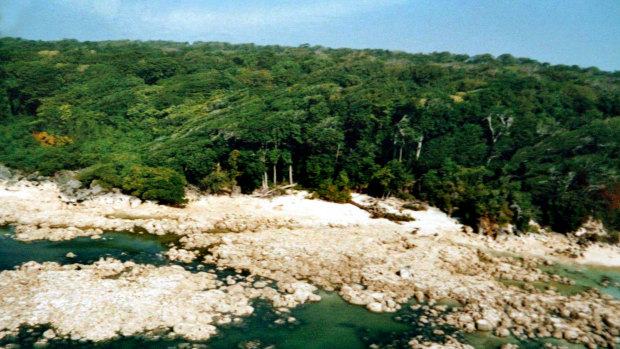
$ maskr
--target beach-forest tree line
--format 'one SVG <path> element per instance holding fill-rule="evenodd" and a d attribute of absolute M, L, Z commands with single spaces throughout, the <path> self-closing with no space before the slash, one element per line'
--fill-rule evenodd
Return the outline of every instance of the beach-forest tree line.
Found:
<path fill-rule="evenodd" d="M 524 230 L 531 218 L 560 232 L 575 231 L 589 216 L 601 219 L 612 231 L 620 229 L 620 74 L 575 66 L 551 65 L 507 54 L 470 56 L 446 53 L 416 54 L 382 50 L 333 49 L 304 45 L 298 47 L 260 46 L 249 44 L 114 41 L 102 42 L 80 42 L 73 40 L 49 42 L 5 38 L 0 40 L 0 134 L 3 140 L 0 161 L 8 166 L 49 175 L 64 169 L 79 170 L 83 183 L 97 182 L 141 197 L 173 204 L 182 202 L 186 182 L 215 193 L 237 186 L 247 193 L 261 187 L 293 182 L 333 201 L 347 201 L 349 189 L 376 195 L 422 199 L 473 226 L 482 222 L 511 223 Z"/>

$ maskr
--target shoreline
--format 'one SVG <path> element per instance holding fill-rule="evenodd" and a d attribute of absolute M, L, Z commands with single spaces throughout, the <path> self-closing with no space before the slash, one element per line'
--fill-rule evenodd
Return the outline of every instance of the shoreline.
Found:
<path fill-rule="evenodd" d="M 576 265 L 594 264 L 620 268 L 620 248 L 616 245 L 593 244 L 584 250 L 565 236 L 553 233 L 502 236 L 497 240 L 466 232 L 460 224 L 435 208 L 419 211 L 402 210 L 395 198 L 377 202 L 386 209 L 410 215 L 415 221 L 398 223 L 383 219 L 371 219 L 369 213 L 353 205 L 306 199 L 307 192 L 295 192 L 275 198 L 204 196 L 191 193 L 186 208 L 176 208 L 138 201 L 125 195 L 114 193 L 101 195 L 77 204 L 62 203 L 56 184 L 49 182 L 37 183 L 22 181 L 10 186 L 0 182 L 0 224 L 14 224 L 17 239 L 23 241 L 46 239 L 54 241 L 69 240 L 79 236 L 99 237 L 106 230 L 123 230 L 161 235 L 171 233 L 180 235 L 179 245 L 168 250 L 167 258 L 184 262 L 196 261 L 221 267 L 245 271 L 250 275 L 274 280 L 283 286 L 276 292 L 281 299 L 273 306 L 293 307 L 306 301 L 316 301 L 315 286 L 337 291 L 347 302 L 365 307 L 374 312 L 395 312 L 412 297 L 428 305 L 428 315 L 436 314 L 436 323 L 452 326 L 465 332 L 488 331 L 500 336 L 559 337 L 573 342 L 607 344 L 616 341 L 620 324 L 620 303 L 596 292 L 574 296 L 561 295 L 551 289 L 544 291 L 503 285 L 499 280 L 548 282 L 553 277 L 537 268 L 537 264 L 568 261 Z M 442 316 L 436 308 L 436 301 L 451 298 L 463 306 Z M 487 254 L 484 250 L 513 253 L 524 258 L 518 259 Z M 353 198 L 357 203 L 375 200 L 357 193 Z M 27 269 L 14 271 L 26 279 L 33 277 Z M 38 269 L 51 271 L 65 266 L 43 266 Z M 25 287 L 24 294 L 37 294 L 37 289 Z M 29 317 L 16 312 L 17 323 Z M 559 311 L 560 307 L 571 309 L 566 317 Z M 9 310 L 11 305 L 0 303 L 0 310 Z M 80 270 L 71 275 L 78 278 L 87 271 Z M 0 274 L 0 283 L 7 278 L 7 271 Z M 292 298 L 303 298 L 303 302 L 287 302 Z M 61 327 L 69 335 L 71 324 Z M 576 250 L 578 258 L 569 258 Z M 87 311 L 72 309 L 83 315 Z M 529 325 L 521 324 L 525 316 Z"/>
<path fill-rule="evenodd" d="M 361 194 L 353 194 L 353 200 L 357 203 L 378 205 L 390 213 L 405 213 L 415 219 L 410 222 L 393 223 L 385 219 L 371 218 L 367 212 L 350 204 L 342 204 L 307 198 L 311 194 L 301 191 L 291 191 L 279 197 L 261 198 L 248 195 L 239 195 L 235 197 L 204 195 L 190 192 L 187 207 L 179 208 L 145 202 L 130 196 L 118 193 L 109 193 L 95 196 L 81 203 L 63 203 L 57 184 L 49 181 L 37 182 L 22 180 L 12 184 L 0 180 L 0 225 L 12 225 L 16 227 L 16 238 L 21 241 L 47 240 L 56 241 L 68 240 L 81 236 L 99 236 L 105 231 L 118 231 L 141 232 L 156 235 L 171 234 L 185 236 L 198 233 L 223 232 L 242 233 L 259 231 L 276 228 L 318 228 L 377 227 L 402 232 L 416 230 L 416 236 L 448 237 L 456 243 L 476 247 L 485 247 L 493 251 L 514 253 L 523 256 L 549 259 L 563 263 L 614 268 L 620 268 L 620 246 L 603 243 L 592 243 L 586 247 L 577 244 L 566 235 L 550 232 L 503 235 L 496 240 L 484 235 L 464 233 L 465 227 L 436 208 L 430 207 L 421 211 L 404 210 L 397 207 L 403 203 L 396 199 L 377 200 Z M 576 253 L 575 257 L 569 257 L 571 252 Z"/>

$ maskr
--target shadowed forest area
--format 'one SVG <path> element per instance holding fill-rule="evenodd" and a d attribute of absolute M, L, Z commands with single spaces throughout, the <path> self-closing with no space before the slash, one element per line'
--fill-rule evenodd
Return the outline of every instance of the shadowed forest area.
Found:
<path fill-rule="evenodd" d="M 474 227 L 484 221 L 499 225 L 510 223 L 525 231 L 531 219 L 560 232 L 572 232 L 591 216 L 600 219 L 610 230 L 620 230 L 620 72 L 606 72 L 593 68 L 548 64 L 509 55 L 458 55 L 447 53 L 418 54 L 381 50 L 333 49 L 306 45 L 291 47 L 203 42 L 194 43 L 121 41 L 85 42 L 70 40 L 50 42 L 0 38 L 0 162 L 25 171 L 51 175 L 60 170 L 78 170 L 83 183 L 95 182 L 147 199 L 173 204 L 184 202 L 184 185 L 191 183 L 216 194 L 238 185 L 246 194 L 262 186 L 293 182 L 327 199 L 347 202 L 349 190 L 363 191 L 375 196 L 393 195 L 427 201 Z"/>

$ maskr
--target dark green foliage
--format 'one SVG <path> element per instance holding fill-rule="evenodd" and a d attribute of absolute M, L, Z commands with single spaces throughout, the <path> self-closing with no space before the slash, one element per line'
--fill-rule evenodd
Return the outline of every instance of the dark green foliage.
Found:
<path fill-rule="evenodd" d="M 236 178 L 236 182 L 241 188 L 243 193 L 250 193 L 260 186 L 263 174 L 267 169 L 264 162 L 261 161 L 260 155 L 255 152 L 245 150 L 247 151 L 240 151 L 237 161 L 240 174 Z"/>
<path fill-rule="evenodd" d="M 129 173 L 121 180 L 123 181 L 122 188 L 130 194 L 141 198 L 145 200 L 153 200 L 167 204 L 180 204 L 186 202 L 185 198 L 185 190 L 184 186 L 187 184 L 183 176 L 168 168 L 160 167 L 155 168 L 151 167 L 137 166 L 130 167 Z"/>
<path fill-rule="evenodd" d="M 447 53 L 411 54 L 381 50 L 332 49 L 305 45 L 293 47 L 195 43 L 115 41 L 82 43 L 72 40 L 49 42 L 4 38 L 0 42 L 0 161 L 10 166 L 50 174 L 62 169 L 82 169 L 81 178 L 169 203 L 182 201 L 182 179 L 214 192 L 226 191 L 237 184 L 246 194 L 263 185 L 264 179 L 287 184 L 290 165 L 295 183 L 316 190 L 321 197 L 340 202 L 348 201 L 349 190 L 361 190 L 377 196 L 393 195 L 422 198 L 473 225 L 484 219 L 496 224 L 513 223 L 524 230 L 530 218 L 563 232 L 574 230 L 590 216 L 601 219 L 610 228 L 619 230 L 620 74 L 563 65 L 554 66 L 505 54 L 496 58 L 487 54 L 472 57 Z M 44 133 L 57 140 L 71 139 L 51 145 L 38 142 L 34 136 Z"/>
<path fill-rule="evenodd" d="M 185 191 L 184 187 L 187 183 L 184 177 L 172 169 L 163 167 L 151 167 L 139 165 L 137 159 L 132 156 L 117 156 L 110 162 L 97 164 L 81 171 L 78 176 L 79 180 L 86 184 L 93 182 L 107 188 L 111 188 L 115 187 L 120 188 L 125 192 L 145 200 L 152 200 L 167 204 L 180 204 L 185 202 Z"/>
<path fill-rule="evenodd" d="M 431 170 L 423 176 L 420 180 L 422 187 L 421 193 L 430 203 L 450 213 L 462 218 L 464 223 L 472 225 L 476 224 L 477 219 L 486 214 L 495 214 L 497 210 L 495 199 L 498 193 L 486 187 L 484 183 L 489 179 L 492 173 L 483 167 L 469 168 L 458 165 L 452 161 L 448 161 L 439 169 L 435 170 Z"/>
<path fill-rule="evenodd" d="M 368 192 L 372 195 L 377 196 L 381 196 L 399 193 L 400 192 L 407 192 L 412 181 L 406 170 L 404 165 L 396 160 L 389 161 L 386 166 L 373 173 L 368 188 Z"/>
<path fill-rule="evenodd" d="M 82 171 L 78 174 L 78 178 L 82 183 L 87 184 L 94 182 L 105 188 L 109 188 L 110 189 L 116 187 L 121 188 L 123 183 L 123 179 L 125 167 L 119 164 L 107 163 L 100 164 L 97 164 Z"/>
<path fill-rule="evenodd" d="M 336 180 L 328 179 L 319 185 L 317 192 L 320 198 L 330 201 L 342 203 L 348 202 L 351 198 L 349 184 L 349 179 L 345 173 L 340 173 Z"/>
<path fill-rule="evenodd" d="M 227 171 L 223 171 L 218 164 L 215 169 L 199 182 L 201 189 L 213 194 L 219 194 L 232 191 L 233 180 Z"/>

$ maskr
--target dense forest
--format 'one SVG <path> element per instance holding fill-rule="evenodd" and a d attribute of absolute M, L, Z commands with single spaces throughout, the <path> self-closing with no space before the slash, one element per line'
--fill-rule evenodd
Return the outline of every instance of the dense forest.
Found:
<path fill-rule="evenodd" d="M 118 41 L 96 42 L 61 41 L 49 42 L 0 38 L 0 163 L 49 176 L 62 169 L 77 170 L 85 186 L 94 181 L 141 197 L 171 204 L 183 202 L 183 187 L 187 182 L 216 193 L 238 186 L 247 193 L 263 186 L 293 182 L 333 201 L 347 201 L 350 189 L 378 196 L 394 195 L 406 199 L 422 199 L 471 225 L 511 223 L 526 230 L 531 219 L 562 233 L 575 230 L 590 216 L 601 219 L 610 230 L 620 230 L 620 72 L 611 73 L 592 68 L 549 64 L 505 54 L 497 57 L 488 54 L 473 56 L 446 53 L 412 54 L 399 51 L 336 49 L 306 45 L 291 47 L 203 42 L 194 43 Z"/>

